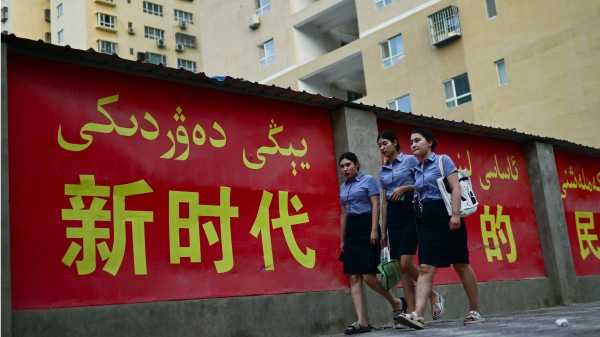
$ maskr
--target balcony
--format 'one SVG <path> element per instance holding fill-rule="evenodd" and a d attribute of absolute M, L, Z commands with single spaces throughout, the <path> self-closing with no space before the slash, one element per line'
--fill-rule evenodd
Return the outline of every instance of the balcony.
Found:
<path fill-rule="evenodd" d="M 458 13 L 458 8 L 454 6 L 450 6 L 429 16 L 428 15 L 429 28 L 431 44 L 437 47 L 447 44 L 461 37 L 462 35 L 462 31 L 460 23 L 460 19 Z"/>

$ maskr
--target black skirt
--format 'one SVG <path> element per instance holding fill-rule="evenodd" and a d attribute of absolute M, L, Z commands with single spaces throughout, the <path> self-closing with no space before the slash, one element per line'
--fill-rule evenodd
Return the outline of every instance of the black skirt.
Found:
<path fill-rule="evenodd" d="M 418 234 L 414 216 L 414 209 L 412 203 L 413 198 L 412 194 L 404 194 L 404 201 L 387 201 L 387 213 L 388 235 L 391 259 L 398 259 L 403 255 L 415 255 L 417 250 L 418 240 Z"/>
<path fill-rule="evenodd" d="M 381 248 L 379 242 L 373 246 L 370 239 L 372 223 L 372 217 L 371 213 L 352 216 L 348 216 L 346 222 L 346 227 L 344 245 L 343 263 L 344 267 L 344 274 L 352 275 L 363 274 L 375 274 L 379 273 L 377 267 L 380 261 L 380 256 Z"/>
<path fill-rule="evenodd" d="M 463 218 L 461 218 L 461 226 L 458 230 L 450 231 L 449 225 L 450 217 L 447 212 L 444 200 L 430 201 L 423 204 L 423 215 L 419 230 L 419 248 L 418 255 L 420 264 L 425 264 L 440 267 L 448 267 L 453 264 L 469 264 L 469 253 L 467 245 L 467 234 L 466 225 Z"/>

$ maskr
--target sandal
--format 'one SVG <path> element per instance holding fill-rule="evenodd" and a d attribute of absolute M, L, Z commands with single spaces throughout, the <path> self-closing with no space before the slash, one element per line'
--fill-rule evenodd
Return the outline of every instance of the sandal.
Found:
<path fill-rule="evenodd" d="M 411 312 L 413 313 L 403 314 L 399 315 L 397 318 L 398 323 L 416 329 L 423 329 L 424 327 L 424 318 L 422 317 L 418 317 L 416 312 Z"/>
<path fill-rule="evenodd" d="M 431 302 L 431 308 L 432 316 L 433 320 L 437 320 L 441 318 L 444 315 L 445 311 L 445 302 L 444 297 L 440 294 L 436 292 L 438 296 L 438 301 L 437 303 Z M 436 314 L 434 313 L 439 312 Z"/>
<path fill-rule="evenodd" d="M 397 321 L 397 317 L 402 314 L 404 313 L 408 313 L 408 309 L 407 304 L 405 297 L 400 297 L 400 299 L 402 303 L 402 309 L 398 310 L 393 310 L 392 315 L 392 317 L 394 321 L 394 325 L 398 324 Z"/>
<path fill-rule="evenodd" d="M 371 332 L 371 326 L 363 327 L 357 322 L 350 324 L 344 331 L 345 336 L 346 335 L 350 335 L 364 333 Z"/>
<path fill-rule="evenodd" d="M 481 323 L 485 322 L 485 318 L 482 316 L 480 312 L 476 311 L 470 311 L 467 317 L 465 318 L 463 322 L 465 325 L 470 324 L 474 324 Z"/>

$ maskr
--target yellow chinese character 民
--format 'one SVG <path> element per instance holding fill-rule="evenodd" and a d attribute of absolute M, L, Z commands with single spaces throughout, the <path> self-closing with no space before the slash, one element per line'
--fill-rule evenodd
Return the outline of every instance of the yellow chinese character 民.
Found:
<path fill-rule="evenodd" d="M 589 256 L 590 252 L 598 259 L 600 259 L 600 251 L 599 247 L 593 244 L 598 241 L 598 235 L 590 233 L 591 230 L 595 230 L 593 214 L 592 212 L 575 212 L 577 233 L 580 249 L 581 257 L 585 260 Z"/>

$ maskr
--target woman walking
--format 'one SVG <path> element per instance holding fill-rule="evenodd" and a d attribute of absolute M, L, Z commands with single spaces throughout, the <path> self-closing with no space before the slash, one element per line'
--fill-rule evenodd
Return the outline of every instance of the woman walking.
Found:
<path fill-rule="evenodd" d="M 364 298 L 363 281 L 372 289 L 386 299 L 391 305 L 393 310 L 401 310 L 403 306 L 402 300 L 396 297 L 390 292 L 385 290 L 376 276 L 380 256 L 379 207 L 379 190 L 375 178 L 360 172 L 360 164 L 357 157 L 354 153 L 348 152 L 341 155 L 339 159 L 339 167 L 347 180 L 340 186 L 341 220 L 341 248 L 343 255 L 344 274 L 348 274 L 351 294 L 358 320 L 343 330 L 346 335 L 368 332 L 372 329 L 366 319 Z"/>
<path fill-rule="evenodd" d="M 444 172 L 451 190 L 452 198 L 452 215 L 449 216 L 437 184 L 437 179 L 442 177 L 438 163 L 440 156 L 434 152 L 438 144 L 432 133 L 428 129 L 419 128 L 413 131 L 410 142 L 413 153 L 420 161 L 419 169 L 415 173 L 415 188 L 421 202 L 422 214 L 422 219 L 419 231 L 419 262 L 420 266 L 416 292 L 416 310 L 410 313 L 402 314 L 398 317 L 399 323 L 417 329 L 424 329 L 423 315 L 437 269 L 452 266 L 460 278 L 464 289 L 469 301 L 469 312 L 463 324 L 471 324 L 484 322 L 485 318 L 481 315 L 478 303 L 478 289 L 477 278 L 469 263 L 469 253 L 467 245 L 467 232 L 464 219 L 460 217 L 460 193 L 457 170 L 456 166 L 448 156 L 443 155 L 442 159 Z"/>

